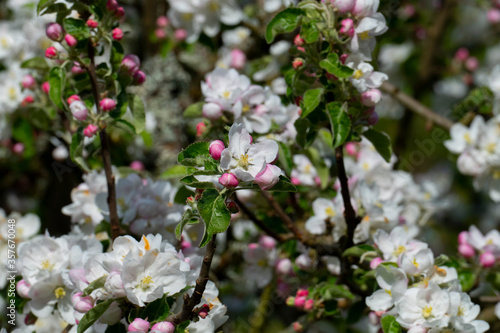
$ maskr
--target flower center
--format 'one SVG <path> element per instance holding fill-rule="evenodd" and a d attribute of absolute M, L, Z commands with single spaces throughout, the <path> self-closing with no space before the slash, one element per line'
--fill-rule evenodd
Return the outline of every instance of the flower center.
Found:
<path fill-rule="evenodd" d="M 250 161 L 252 161 L 252 159 L 249 159 L 249 158 L 248 154 L 242 154 L 240 157 L 238 164 L 238 166 L 242 168 L 247 169 Z"/>
<path fill-rule="evenodd" d="M 152 277 L 150 276 L 146 276 L 141 279 L 140 287 L 143 291 L 148 289 L 151 283 L 152 284 L 153 282 Z"/>
<path fill-rule="evenodd" d="M 465 313 L 464 308 L 461 306 L 460 305 L 457 312 L 457 316 L 463 316 Z"/>
<path fill-rule="evenodd" d="M 495 153 L 496 147 L 496 143 L 489 143 L 486 148 L 487 151 L 491 154 Z"/>
<path fill-rule="evenodd" d="M 231 94 L 230 92 L 226 90 L 226 91 L 223 92 L 222 95 L 225 99 L 228 99 L 229 98 Z"/>
<path fill-rule="evenodd" d="M 500 179 L 500 171 L 498 170 L 493 172 L 493 177 L 495 180 Z"/>
<path fill-rule="evenodd" d="M 219 10 L 219 5 L 216 1 L 212 1 L 211 3 L 210 1 L 209 7 L 210 11 L 215 12 Z"/>
<path fill-rule="evenodd" d="M 4 37 L 0 39 L 0 43 L 2 47 L 7 48 L 9 45 L 8 40 Z"/>
<path fill-rule="evenodd" d="M 369 32 L 367 31 L 363 32 L 362 32 L 358 34 L 359 38 L 361 38 L 361 40 L 366 40 L 370 38 Z"/>
<path fill-rule="evenodd" d="M 193 14 L 191 13 L 184 13 L 181 15 L 183 20 L 188 21 L 192 20 L 193 16 Z"/>
<path fill-rule="evenodd" d="M 416 258 L 414 258 L 413 263 L 413 264 L 417 269 L 419 266 L 419 265 L 416 260 Z"/>
<path fill-rule="evenodd" d="M 60 299 L 62 298 L 66 295 L 66 291 L 61 287 L 59 287 L 55 289 L 54 293 L 57 299 Z"/>
<path fill-rule="evenodd" d="M 396 248 L 396 249 L 393 253 L 394 256 L 397 257 L 403 253 L 407 251 L 406 250 L 405 246 L 401 245 Z"/>
<path fill-rule="evenodd" d="M 15 88 L 11 87 L 8 90 L 8 95 L 11 100 L 12 100 L 16 99 L 17 95 Z"/>
<path fill-rule="evenodd" d="M 469 133 L 465 133 L 463 137 L 467 144 L 471 144 L 472 142 L 472 140 Z"/>
<path fill-rule="evenodd" d="M 422 316 L 426 319 L 427 319 L 432 316 L 432 309 L 433 311 L 432 307 L 428 306 L 425 306 L 422 311 Z"/>
<path fill-rule="evenodd" d="M 51 264 L 49 260 L 44 260 L 41 265 L 42 269 L 46 269 L 47 270 L 52 271 L 54 267 L 54 264 Z"/>
<path fill-rule="evenodd" d="M 359 69 L 355 71 L 353 75 L 354 79 L 358 80 L 363 77 L 364 73 L 360 70 Z"/>
<path fill-rule="evenodd" d="M 331 217 L 335 217 L 336 215 L 335 211 L 330 207 L 329 207 L 325 209 L 325 212 L 327 216 Z"/>
<path fill-rule="evenodd" d="M 245 113 L 249 111 L 250 110 L 250 106 L 248 104 L 244 104 L 246 105 L 243 105 L 242 110 L 243 113 Z"/>

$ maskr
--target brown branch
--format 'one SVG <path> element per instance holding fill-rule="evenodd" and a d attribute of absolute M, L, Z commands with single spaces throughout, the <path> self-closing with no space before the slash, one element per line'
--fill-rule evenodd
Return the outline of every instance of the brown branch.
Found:
<path fill-rule="evenodd" d="M 196 286 L 190 298 L 186 293 L 184 296 L 184 300 L 181 312 L 171 318 L 167 318 L 167 321 L 171 321 L 174 325 L 178 325 L 184 322 L 184 321 L 191 320 L 193 316 L 193 310 L 195 306 L 199 304 L 201 300 L 207 284 L 209 277 L 210 269 L 212 261 L 216 248 L 216 236 L 214 235 L 212 239 L 208 244 L 206 248 L 206 254 L 203 261 L 199 275 L 196 281 Z"/>
<path fill-rule="evenodd" d="M 99 135 L 100 135 L 101 147 L 103 162 L 107 183 L 108 194 L 107 201 L 109 209 L 112 241 L 120 235 L 120 225 L 117 211 L 115 178 L 112 172 L 112 167 L 110 155 L 110 152 L 106 130 L 101 128 Z M 102 113 L 100 106 L 100 95 L 98 89 L 97 78 L 95 68 L 95 62 L 94 58 L 95 54 L 95 50 L 93 45 L 89 42 L 88 49 L 88 54 L 91 61 L 90 65 L 86 67 L 90 80 L 93 95 L 98 113 Z"/>
<path fill-rule="evenodd" d="M 295 237 L 291 234 L 279 234 L 275 232 L 271 229 L 262 221 L 245 205 L 238 199 L 236 195 L 234 195 L 233 200 L 243 212 L 247 215 L 249 219 L 267 234 L 272 237 L 279 242 L 283 243 Z"/>
<path fill-rule="evenodd" d="M 72 324 L 68 324 L 63 330 L 61 333 L 67 333 L 71 330 L 73 326 Z"/>
<path fill-rule="evenodd" d="M 388 82 L 384 82 L 380 88 L 384 92 L 388 94 L 408 109 L 416 113 L 430 121 L 448 130 L 455 124 L 452 121 L 436 113 L 412 97 L 402 92 L 395 86 Z"/>

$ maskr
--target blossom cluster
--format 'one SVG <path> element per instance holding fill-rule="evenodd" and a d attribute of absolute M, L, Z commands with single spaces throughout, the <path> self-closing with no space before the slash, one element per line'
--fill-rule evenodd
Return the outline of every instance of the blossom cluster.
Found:
<path fill-rule="evenodd" d="M 498 139 L 500 132 L 500 117 L 498 116 L 485 121 L 483 117 L 478 114 L 474 119 L 469 127 L 459 123 L 455 124 L 450 131 L 451 139 L 444 143 L 448 150 L 455 154 L 459 154 L 457 165 L 460 172 L 474 177 L 474 186 L 477 190 L 481 189 L 488 193 L 491 199 L 496 202 L 500 202 L 500 145 Z"/>
<path fill-rule="evenodd" d="M 490 326 L 484 321 L 476 319 L 480 311 L 479 306 L 474 304 L 466 293 L 462 292 L 458 279 L 457 271 L 452 267 L 440 266 L 426 243 L 415 240 L 401 227 L 396 227 L 389 234 L 382 230 L 377 231 L 374 237 L 375 244 L 382 253 L 382 257 L 373 260 L 372 265 L 375 269 L 376 280 L 381 289 L 366 299 L 366 304 L 379 316 L 392 315 L 399 324 L 410 332 L 440 332 L 447 329 L 463 332 L 486 332 Z"/>

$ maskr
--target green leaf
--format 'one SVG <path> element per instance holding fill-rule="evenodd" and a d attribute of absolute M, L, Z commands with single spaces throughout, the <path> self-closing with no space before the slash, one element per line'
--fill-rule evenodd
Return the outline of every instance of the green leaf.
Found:
<path fill-rule="evenodd" d="M 66 76 L 66 72 L 64 68 L 60 67 L 55 67 L 50 70 L 49 77 L 48 81 L 50 85 L 49 96 L 52 101 L 59 109 L 64 110 L 65 106 L 63 101 L 62 96 L 65 85 Z"/>
<path fill-rule="evenodd" d="M 342 255 L 342 257 L 352 256 L 357 257 L 361 257 L 364 253 L 368 252 L 375 251 L 375 249 L 372 245 L 360 244 L 362 245 L 357 245 L 349 248 L 344 251 Z"/>
<path fill-rule="evenodd" d="M 322 88 L 315 88 L 317 89 L 312 89 L 305 92 L 303 101 L 303 105 L 301 117 L 304 118 L 317 108 L 320 103 L 324 93 L 324 89 Z"/>
<path fill-rule="evenodd" d="M 350 68 L 341 64 L 339 60 L 339 56 L 335 53 L 329 53 L 326 59 L 321 60 L 319 64 L 321 68 L 325 69 L 329 73 L 334 75 L 339 78 L 347 78 L 351 76 L 355 72 Z"/>
<path fill-rule="evenodd" d="M 67 18 L 63 20 L 63 23 L 66 33 L 71 35 L 77 39 L 77 40 L 89 38 L 90 36 L 90 28 L 89 28 L 84 20 L 72 18 Z"/>
<path fill-rule="evenodd" d="M 141 316 L 142 319 L 149 319 L 151 322 L 151 324 L 159 322 L 165 320 L 169 314 L 170 310 L 170 306 L 167 299 L 167 294 L 164 294 L 162 298 L 156 300 L 148 304 L 142 313 Z"/>
<path fill-rule="evenodd" d="M 462 291 L 466 292 L 472 289 L 474 286 L 476 282 L 477 276 L 471 271 L 462 271 L 458 273 L 458 277 L 462 288 Z"/>
<path fill-rule="evenodd" d="M 327 111 L 330 121 L 333 140 L 333 148 L 338 147 L 343 144 L 348 137 L 351 129 L 351 123 L 350 119 L 345 110 L 347 105 L 346 103 L 342 106 L 337 102 L 333 102 L 326 105 Z"/>
<path fill-rule="evenodd" d="M 188 189 L 184 186 L 181 186 L 177 191 L 177 192 L 174 198 L 174 203 L 185 205 L 186 203 L 187 198 L 190 196 L 194 196 L 195 194 L 194 192 Z"/>
<path fill-rule="evenodd" d="M 163 179 L 167 179 L 178 178 L 186 176 L 188 173 L 188 168 L 185 166 L 179 165 L 175 165 L 170 168 L 166 170 L 161 174 L 160 178 Z"/>
<path fill-rule="evenodd" d="M 135 128 L 136 134 L 140 134 L 145 128 L 145 111 L 144 104 L 142 98 L 137 95 L 130 94 L 128 97 L 129 102 L 129 106 L 133 116 L 132 123 Z"/>
<path fill-rule="evenodd" d="M 116 299 L 111 299 L 100 303 L 95 306 L 86 313 L 80 321 L 77 328 L 77 333 L 83 333 L 97 321 L 109 307 Z"/>
<path fill-rule="evenodd" d="M 40 57 L 35 57 L 25 61 L 21 64 L 21 68 L 33 69 L 38 70 L 44 70 L 44 71 L 49 69 L 49 65 L 47 63 L 46 58 Z"/>
<path fill-rule="evenodd" d="M 297 192 L 296 188 L 286 176 L 280 175 L 279 180 L 273 187 L 267 190 L 267 191 L 276 192 Z"/>
<path fill-rule="evenodd" d="M 293 167 L 293 164 L 292 153 L 289 145 L 282 142 L 278 142 L 279 152 L 278 156 L 278 160 L 285 171 L 285 173 L 289 175 L 290 174 Z"/>
<path fill-rule="evenodd" d="M 82 154 L 83 154 L 84 141 L 83 128 L 84 127 L 79 127 L 76 133 L 73 135 L 72 140 L 70 147 L 70 156 L 72 160 L 73 161 L 79 165 L 83 170 L 90 172 L 90 170 L 86 164 Z"/>
<path fill-rule="evenodd" d="M 83 292 L 83 296 L 88 296 L 95 290 L 104 287 L 107 277 L 107 274 L 106 276 L 102 276 L 98 278 L 92 282 L 85 288 Z"/>
<path fill-rule="evenodd" d="M 183 165 L 188 166 L 197 166 L 199 167 L 204 166 L 207 161 L 213 160 L 209 153 L 209 148 L 210 142 L 195 142 L 182 151 L 178 155 L 178 162 Z"/>
<path fill-rule="evenodd" d="M 390 162 L 393 152 L 390 137 L 386 133 L 378 131 L 373 129 L 369 129 L 362 134 L 373 144 L 375 148 L 385 160 L 385 161 Z"/>
<path fill-rule="evenodd" d="M 296 8 L 288 8 L 276 14 L 276 16 L 271 20 L 267 26 L 266 31 L 266 39 L 267 43 L 272 43 L 277 35 L 283 33 L 291 32 L 296 29 L 300 22 L 302 16 L 306 14 L 302 9 Z"/>
<path fill-rule="evenodd" d="M 185 211 L 179 224 L 176 226 L 175 233 L 176 238 L 179 240 L 181 239 L 182 233 L 185 226 L 187 224 L 191 221 L 192 218 L 196 217 L 196 216 L 191 209 L 189 209 Z"/>
<path fill-rule="evenodd" d="M 301 147 L 306 148 L 310 146 L 314 141 L 317 135 L 317 131 L 314 127 L 309 119 L 305 118 L 300 118 L 295 121 L 294 125 L 297 131 L 296 141 Z"/>
<path fill-rule="evenodd" d="M 226 231 L 229 226 L 231 215 L 225 203 L 226 197 L 225 191 L 220 193 L 214 189 L 206 189 L 198 202 L 198 209 L 205 225 L 205 230 L 203 238 L 199 247 L 205 247 L 212 238 L 214 234 Z"/>
<path fill-rule="evenodd" d="M 185 118 L 195 118 L 202 117 L 203 113 L 203 111 L 202 110 L 205 103 L 204 102 L 200 102 L 191 105 L 184 111 L 183 116 Z"/>
<path fill-rule="evenodd" d="M 381 319 L 381 323 L 382 327 L 384 333 L 400 333 L 402 329 L 401 328 L 400 324 L 396 321 L 395 317 L 391 316 L 386 316 Z"/>
<path fill-rule="evenodd" d="M 185 184 L 191 187 L 194 187 L 200 189 L 208 189 L 212 188 L 213 189 L 215 187 L 213 183 L 211 182 L 206 182 L 197 180 L 192 174 L 181 179 L 180 181 Z"/>
<path fill-rule="evenodd" d="M 37 15 L 40 15 L 41 11 L 51 5 L 55 3 L 57 1 L 55 0 L 40 0 L 37 6 Z"/>
<path fill-rule="evenodd" d="M 310 21 L 302 25 L 300 35 L 304 40 L 305 42 L 309 44 L 317 41 L 319 37 L 319 31 L 314 21 Z"/>

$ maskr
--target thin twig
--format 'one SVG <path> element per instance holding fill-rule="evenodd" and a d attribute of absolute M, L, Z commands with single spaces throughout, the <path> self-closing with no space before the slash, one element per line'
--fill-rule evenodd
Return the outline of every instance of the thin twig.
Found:
<path fill-rule="evenodd" d="M 267 234 L 272 237 L 279 242 L 285 242 L 290 239 L 295 238 L 290 234 L 279 234 L 275 232 L 271 229 L 262 221 L 245 205 L 238 199 L 236 195 L 234 195 L 233 200 L 243 212 L 247 215 L 249 219 Z"/>
<path fill-rule="evenodd" d="M 102 157 L 107 183 L 108 194 L 107 201 L 109 209 L 112 241 L 120 235 L 120 225 L 117 211 L 115 179 L 112 171 L 112 167 L 110 155 L 110 152 L 106 130 L 101 128 L 99 135 L 100 135 Z M 94 46 L 89 43 L 88 50 L 88 54 L 91 61 L 90 65 L 86 67 L 88 74 L 89 74 L 92 91 L 98 113 L 102 113 L 100 106 L 100 95 L 98 89 L 97 78 L 95 70 L 95 62 L 94 58 L 95 52 Z"/>
<path fill-rule="evenodd" d="M 452 121 L 436 113 L 412 97 L 402 92 L 395 86 L 388 82 L 384 82 L 381 87 L 382 91 L 388 94 L 408 109 L 414 112 L 440 126 L 448 130 L 455 124 Z"/>
<path fill-rule="evenodd" d="M 63 330 L 61 333 L 67 333 L 71 330 L 73 326 L 72 324 L 68 324 Z"/>
<path fill-rule="evenodd" d="M 203 261 L 199 275 L 196 281 L 196 286 L 190 298 L 186 293 L 184 296 L 184 300 L 181 312 L 171 318 L 166 319 L 171 322 L 175 325 L 178 325 L 183 322 L 192 319 L 193 315 L 193 310 L 195 306 L 199 304 L 201 300 L 207 284 L 209 277 L 210 269 L 212 261 L 216 248 L 216 236 L 214 235 L 212 239 L 208 244 L 206 248 L 206 254 Z"/>

